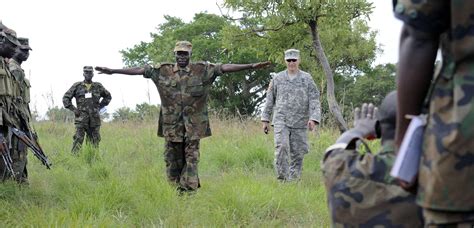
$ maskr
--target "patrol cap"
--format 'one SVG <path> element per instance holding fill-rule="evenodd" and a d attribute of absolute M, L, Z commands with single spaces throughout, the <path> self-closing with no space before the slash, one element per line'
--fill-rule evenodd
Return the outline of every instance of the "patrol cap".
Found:
<path fill-rule="evenodd" d="M 300 51 L 296 49 L 289 49 L 284 52 L 285 54 L 285 60 L 292 59 L 298 59 L 299 61 L 300 57 Z"/>
<path fill-rule="evenodd" d="M 93 72 L 93 67 L 91 66 L 84 66 L 83 69 L 84 72 Z"/>
<path fill-rule="evenodd" d="M 17 46 L 20 46 L 20 43 L 18 42 L 16 32 L 14 30 L 10 29 L 4 25 L 0 23 L 0 36 L 7 38 L 8 40 Z"/>
<path fill-rule="evenodd" d="M 188 41 L 178 41 L 175 46 L 174 51 L 174 52 L 183 51 L 190 53 L 192 52 L 192 44 Z"/>
<path fill-rule="evenodd" d="M 18 40 L 20 44 L 20 49 L 28 50 L 32 50 L 30 46 L 29 45 L 29 40 L 28 38 L 20 37 L 19 36 Z"/>

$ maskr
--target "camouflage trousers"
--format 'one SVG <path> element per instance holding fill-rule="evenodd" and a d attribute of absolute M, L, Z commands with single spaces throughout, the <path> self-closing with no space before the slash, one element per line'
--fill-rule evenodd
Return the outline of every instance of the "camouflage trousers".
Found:
<path fill-rule="evenodd" d="M 82 125 L 80 124 L 76 124 L 76 131 L 74 136 L 73 137 L 73 143 L 72 152 L 74 153 L 78 152 L 81 148 L 84 140 L 84 136 L 87 135 L 87 138 L 86 143 L 91 143 L 94 147 L 98 147 L 101 139 L 100 132 L 100 126 L 95 126 L 91 127 Z"/>
<path fill-rule="evenodd" d="M 191 140 L 185 139 L 185 142 L 172 142 L 167 140 L 165 146 L 164 158 L 166 165 L 166 171 L 168 179 L 171 183 L 176 185 L 182 190 L 187 190 L 191 191 L 196 190 L 200 187 L 200 184 L 198 174 L 199 150 L 199 146 L 200 140 Z"/>
<path fill-rule="evenodd" d="M 13 178 L 19 183 L 28 183 L 27 160 L 27 146 L 16 137 L 12 135 L 11 140 L 11 144 L 8 140 L 6 143 L 7 145 L 11 145 L 10 151 L 10 155 L 12 159 L 12 167 L 15 174 Z M 12 177 L 11 173 L 7 170 L 3 161 L 4 160 L 0 160 L 0 168 L 3 181 Z"/>
<path fill-rule="evenodd" d="M 308 153 L 307 134 L 307 129 L 303 129 L 289 128 L 285 126 L 279 126 L 275 125 L 274 128 L 274 135 L 275 155 L 274 164 L 277 176 L 277 179 L 285 181 L 299 180 L 301 176 L 304 155 Z"/>
<path fill-rule="evenodd" d="M 436 227 L 451 228 L 449 227 L 458 228 L 470 228 L 474 227 L 474 211 L 468 212 L 454 212 L 442 211 L 432 210 L 424 208 L 423 211 L 423 215 L 426 227 Z M 465 193 L 468 194 L 470 193 Z"/>

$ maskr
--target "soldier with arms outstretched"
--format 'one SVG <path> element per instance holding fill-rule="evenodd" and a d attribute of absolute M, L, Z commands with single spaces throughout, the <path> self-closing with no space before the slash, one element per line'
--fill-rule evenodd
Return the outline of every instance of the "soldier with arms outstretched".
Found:
<path fill-rule="evenodd" d="M 159 117 L 158 136 L 165 137 L 166 142 L 164 154 L 168 179 L 171 183 L 176 184 L 178 191 L 196 191 L 200 186 L 198 170 L 200 139 L 211 135 L 207 105 L 207 100 L 212 84 L 218 76 L 224 73 L 240 71 L 250 69 L 257 69 L 269 66 L 269 62 L 249 64 L 214 64 L 206 62 L 191 63 L 190 59 L 192 52 L 192 44 L 187 41 L 178 41 L 174 49 L 176 63 L 163 63 L 154 67 L 150 66 L 121 69 L 112 69 L 104 67 L 95 67 L 98 71 L 108 74 L 142 75 L 153 80 L 159 92 L 161 100 L 161 108 Z"/>

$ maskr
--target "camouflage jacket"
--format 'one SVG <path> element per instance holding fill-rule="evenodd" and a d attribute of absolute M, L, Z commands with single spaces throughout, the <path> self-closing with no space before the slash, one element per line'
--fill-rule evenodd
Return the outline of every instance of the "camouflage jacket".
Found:
<path fill-rule="evenodd" d="M 146 66 L 145 69 L 144 77 L 152 79 L 158 90 L 161 100 L 161 108 L 159 116 L 158 136 L 167 138 L 165 140 L 176 142 L 183 142 L 185 137 L 194 140 L 206 137 L 211 135 L 208 115 L 207 100 L 210 88 L 217 76 L 222 74 L 221 65 L 204 62 L 199 62 L 195 63 L 191 63 L 185 68 L 179 68 L 176 64 L 168 63 L 161 64 L 156 67 Z"/>
<path fill-rule="evenodd" d="M 264 121 L 269 121 L 273 111 L 273 125 L 285 125 L 291 128 L 306 128 L 308 120 L 313 120 L 319 123 L 321 114 L 319 96 L 319 92 L 310 74 L 300 70 L 298 74 L 292 79 L 290 79 L 286 70 L 276 74 L 272 80 L 267 91 L 266 101 L 261 120 Z"/>
<path fill-rule="evenodd" d="M 19 85 L 19 91 L 21 99 L 17 99 L 18 107 L 24 119 L 25 117 L 27 122 L 31 121 L 31 114 L 29 106 L 30 100 L 30 90 L 31 86 L 29 81 L 30 80 L 26 79 L 24 71 L 21 67 L 19 63 L 13 59 L 10 59 L 9 64 L 9 68 L 12 74 Z"/>
<path fill-rule="evenodd" d="M 64 107 L 73 111 L 77 108 L 72 104 L 72 98 L 75 98 L 77 106 L 81 114 L 75 118 L 75 124 L 83 124 L 93 126 L 97 126 L 101 124 L 99 110 L 109 104 L 112 98 L 110 93 L 105 89 L 101 83 L 93 81 L 89 91 L 84 82 L 77 82 L 63 95 L 63 101 Z"/>
<path fill-rule="evenodd" d="M 441 48 L 443 52 L 443 60 L 441 69 L 432 88 L 432 94 L 430 98 L 428 123 L 424 138 L 424 149 L 419 168 L 417 201 L 421 206 L 431 209 L 458 212 L 474 211 L 474 73 L 474 36 L 470 29 L 474 26 L 472 18 L 474 11 L 474 1 L 468 0 L 462 1 L 428 0 L 424 1 L 402 0 L 395 5 L 395 15 L 417 31 L 431 34 L 443 38 L 443 34 L 447 33 L 446 42 L 442 38 Z"/>
<path fill-rule="evenodd" d="M 0 110 L 1 108 L 0 117 L 0 125 L 4 126 L 6 125 L 15 127 L 20 129 L 21 121 L 18 114 L 18 105 L 17 101 L 20 95 L 19 90 L 19 85 L 12 74 L 5 59 L 2 57 L 0 57 Z"/>
<path fill-rule="evenodd" d="M 333 226 L 339 227 L 374 227 L 378 225 L 382 227 L 422 227 L 422 222 L 421 209 L 415 204 L 415 196 L 405 191 L 397 185 L 396 181 L 390 176 L 390 171 L 395 159 L 394 145 L 393 141 L 385 141 L 381 150 L 378 154 L 373 154 L 369 152 L 361 155 L 359 151 L 340 148 L 327 150 L 322 163 L 322 169 L 328 198 L 328 202 Z"/>

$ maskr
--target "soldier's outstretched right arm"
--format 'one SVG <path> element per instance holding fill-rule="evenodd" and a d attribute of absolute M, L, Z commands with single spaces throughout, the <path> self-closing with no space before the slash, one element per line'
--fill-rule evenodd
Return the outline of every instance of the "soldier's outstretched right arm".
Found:
<path fill-rule="evenodd" d="M 97 72 L 98 70 L 100 74 L 116 74 L 135 75 L 144 75 L 145 71 L 145 68 L 143 67 L 138 67 L 119 69 L 112 69 L 110 68 L 97 66 L 95 69 Z"/>

